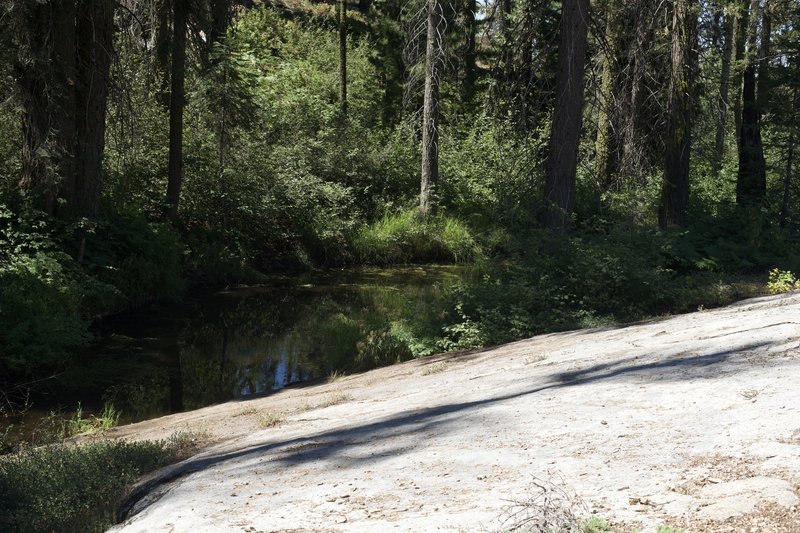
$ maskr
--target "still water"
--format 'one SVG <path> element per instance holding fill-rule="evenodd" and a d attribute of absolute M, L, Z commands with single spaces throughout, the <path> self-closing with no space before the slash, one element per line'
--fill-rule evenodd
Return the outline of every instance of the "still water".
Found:
<path fill-rule="evenodd" d="M 434 341 L 447 314 L 443 300 L 451 286 L 466 275 L 462 268 L 444 266 L 429 266 L 390 269 L 331 272 L 280 281 L 264 286 L 232 289 L 197 295 L 177 307 L 158 306 L 105 319 L 97 328 L 98 342 L 58 379 L 65 384 L 58 396 L 71 402 L 81 401 L 91 412 L 109 403 L 122 414 L 122 421 L 136 421 L 184 410 L 189 410 L 232 399 L 264 395 L 293 383 L 327 377 L 334 373 L 354 372 L 389 364 L 436 351 Z"/>

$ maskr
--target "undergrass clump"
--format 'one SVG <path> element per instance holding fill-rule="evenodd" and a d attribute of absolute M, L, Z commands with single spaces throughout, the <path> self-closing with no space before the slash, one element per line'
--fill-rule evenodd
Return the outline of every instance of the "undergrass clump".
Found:
<path fill-rule="evenodd" d="M 273 427 L 281 424 L 285 421 L 285 417 L 278 413 L 270 412 L 265 412 L 259 419 L 258 425 L 260 429 L 265 429 Z"/>
<path fill-rule="evenodd" d="M 382 265 L 426 262 L 466 262 L 476 258 L 481 253 L 469 229 L 458 219 L 441 215 L 422 218 L 416 210 L 409 210 L 400 213 L 386 216 L 361 230 L 355 238 L 353 244 L 356 255 L 363 264 Z"/>
<path fill-rule="evenodd" d="M 318 408 L 324 408 L 329 407 L 343 403 L 353 400 L 352 395 L 344 393 L 336 393 L 327 397 L 316 406 Z"/>
<path fill-rule="evenodd" d="M 440 362 L 433 363 L 429 365 L 422 371 L 422 375 L 425 376 L 434 374 L 442 372 L 447 369 L 450 363 L 447 361 L 438 361 Z"/>
<path fill-rule="evenodd" d="M 611 527 L 606 520 L 601 517 L 594 515 L 587 519 L 582 521 L 580 524 L 581 533 L 600 533 L 602 532 L 611 531 Z"/>
<path fill-rule="evenodd" d="M 64 443 L 43 447 L 26 449 L 17 453 L 0 457 L 0 530 L 25 532 L 48 531 L 78 531 L 85 532 L 102 531 L 114 523 L 116 510 L 128 486 L 141 476 L 179 458 L 185 446 L 181 438 L 168 441 L 115 442 L 96 442 L 78 445 Z"/>
<path fill-rule="evenodd" d="M 120 416 L 120 412 L 115 409 L 112 404 L 106 404 L 102 412 L 98 415 L 91 415 L 85 418 L 80 403 L 72 418 L 64 422 L 62 429 L 62 436 L 65 438 L 80 434 L 108 430 L 116 426 Z"/>
<path fill-rule="evenodd" d="M 352 395 L 344 393 L 334 393 L 324 398 L 317 404 L 306 403 L 301 406 L 298 411 L 303 412 L 317 409 L 321 409 L 333 406 L 353 400 Z"/>

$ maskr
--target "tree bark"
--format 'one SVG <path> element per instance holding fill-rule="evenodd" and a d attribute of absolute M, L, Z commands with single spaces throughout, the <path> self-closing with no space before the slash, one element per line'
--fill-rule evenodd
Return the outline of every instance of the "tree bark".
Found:
<path fill-rule="evenodd" d="M 696 45 L 696 19 L 689 0 L 674 0 L 673 8 L 670 81 L 668 91 L 669 98 L 667 124 L 667 136 L 665 148 L 665 168 L 659 213 L 659 223 L 662 228 L 685 224 L 689 195 L 689 173 L 691 148 L 692 108 L 691 89 L 693 85 L 693 56 Z"/>
<path fill-rule="evenodd" d="M 737 6 L 735 6 L 736 15 L 735 28 L 735 63 L 736 67 L 735 71 L 736 93 L 733 103 L 734 107 L 733 111 L 735 123 L 735 129 L 737 137 L 741 131 L 742 121 L 743 75 L 744 71 L 743 65 L 745 60 L 745 53 L 750 15 L 749 10 L 749 0 L 739 0 L 742 2 Z"/>
<path fill-rule="evenodd" d="M 21 56 L 16 66 L 23 110 L 23 135 L 22 174 L 19 187 L 35 206 L 52 216 L 57 214 L 59 197 L 73 199 L 75 192 L 75 148 L 76 138 L 75 115 L 75 78 L 76 74 L 75 29 L 76 6 L 74 0 L 54 0 L 44 4 L 31 2 L 20 9 L 23 28 L 20 51 Z"/>
<path fill-rule="evenodd" d="M 722 35 L 723 45 L 722 61 L 720 79 L 719 98 L 716 111 L 716 123 L 715 146 L 712 162 L 712 171 L 715 176 L 719 175 L 725 151 L 725 144 L 729 98 L 729 92 L 731 72 L 731 62 L 733 53 L 735 17 L 729 9 L 723 14 L 724 18 Z"/>
<path fill-rule="evenodd" d="M 745 60 L 742 94 L 742 113 L 741 126 L 739 134 L 739 167 L 737 176 L 736 197 L 737 205 L 752 205 L 764 200 L 766 193 L 766 173 L 760 127 L 760 114 L 756 92 L 756 71 L 757 65 L 756 34 L 759 4 L 759 0 L 752 0 L 750 7 L 750 19 Z"/>
<path fill-rule="evenodd" d="M 76 122 L 77 141 L 75 191 L 71 209 L 76 214 L 83 216 L 95 216 L 99 202 L 105 139 L 107 100 L 113 41 L 115 0 L 85 0 L 79 3 L 76 25 L 77 31 L 77 61 L 78 65 L 75 88 L 77 117 Z"/>
<path fill-rule="evenodd" d="M 170 97 L 168 182 L 166 200 L 166 217 L 174 223 L 177 222 L 180 197 L 183 175 L 183 160 L 182 156 L 183 140 L 183 114 L 185 103 L 185 66 L 187 21 L 186 16 L 186 0 L 173 0 L 173 36 L 171 60 L 171 92 Z"/>
<path fill-rule="evenodd" d="M 785 173 L 783 179 L 783 186 L 781 207 L 779 221 L 780 227 L 786 227 L 788 216 L 791 193 L 794 153 L 795 147 L 795 131 L 796 127 L 790 125 L 787 146 L 787 151 Z M 794 116 L 798 108 L 798 97 L 800 94 L 796 85 L 793 90 L 792 105 L 792 116 Z"/>
<path fill-rule="evenodd" d="M 758 74 L 757 85 L 757 99 L 759 118 L 763 117 L 769 100 L 769 71 L 772 24 L 772 17 L 770 0 L 764 0 L 762 15 L 762 21 L 760 41 Z"/>
<path fill-rule="evenodd" d="M 617 71 L 621 20 L 618 19 L 621 15 L 621 7 L 618 1 L 612 0 L 608 6 L 600 85 L 599 89 L 600 95 L 597 117 L 597 131 L 595 145 L 596 158 L 595 163 L 595 168 L 598 184 L 601 190 L 607 190 L 611 188 L 618 170 L 618 163 L 617 150 L 618 144 L 617 133 L 614 128 Z"/>
<path fill-rule="evenodd" d="M 652 34 L 652 27 L 648 24 L 638 24 L 635 29 L 634 39 L 629 54 L 630 75 L 626 87 L 626 101 L 622 109 L 622 146 L 619 167 L 620 173 L 625 177 L 641 176 L 644 158 L 643 143 L 644 133 L 641 126 L 645 76 L 647 59 L 644 51 Z M 643 4 L 649 8 L 656 9 L 649 1 Z"/>
<path fill-rule="evenodd" d="M 564 0 L 562 7 L 556 89 L 556 99 L 550 141 L 548 163 L 544 194 L 544 227 L 559 233 L 565 233 L 570 222 L 574 207 L 578 148 L 584 100 L 584 67 L 587 39 L 589 8 L 588 0 Z"/>
<path fill-rule="evenodd" d="M 340 74 L 339 78 L 340 86 L 339 90 L 340 110 L 342 118 L 346 117 L 348 104 L 347 101 L 347 0 L 339 0 L 339 60 Z"/>
<path fill-rule="evenodd" d="M 465 35 L 464 66 L 464 73 L 462 89 L 462 99 L 465 101 L 470 101 L 475 93 L 475 85 L 477 77 L 477 71 L 476 60 L 477 56 L 476 39 L 477 25 L 475 13 L 477 8 L 477 4 L 476 0 L 468 0 L 464 1 Z"/>
<path fill-rule="evenodd" d="M 420 202 L 420 212 L 424 217 L 430 214 L 436 209 L 435 188 L 438 181 L 438 150 L 439 90 L 443 56 L 441 33 L 443 29 L 443 10 L 439 0 L 427 0 L 427 23 L 426 66 L 423 117 L 422 158 Z"/>

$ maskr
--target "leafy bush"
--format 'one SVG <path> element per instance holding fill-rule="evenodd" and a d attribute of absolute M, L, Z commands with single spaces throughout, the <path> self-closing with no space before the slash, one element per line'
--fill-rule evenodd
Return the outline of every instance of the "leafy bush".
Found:
<path fill-rule="evenodd" d="M 776 268 L 769 271 L 768 289 L 771 294 L 778 294 L 795 290 L 800 289 L 800 280 L 790 271 L 784 271 Z"/>
<path fill-rule="evenodd" d="M 536 136 L 521 132 L 510 124 L 482 114 L 474 120 L 463 119 L 443 129 L 440 154 L 441 183 L 439 193 L 439 201 L 449 211 L 469 220 L 480 219 L 485 225 L 512 227 L 529 226 L 533 221 L 536 203 L 532 199 L 539 197 L 541 183 L 537 178 L 541 159 L 542 145 L 536 140 Z"/>
<path fill-rule="evenodd" d="M 758 285 L 739 281 L 743 271 L 709 260 L 708 249 L 693 246 L 693 238 L 684 232 L 662 232 L 645 228 L 610 227 L 599 233 L 580 233 L 566 240 L 534 232 L 527 238 L 516 243 L 513 257 L 493 261 L 479 267 L 480 275 L 458 285 L 450 294 L 450 313 L 443 327 L 445 334 L 438 342 L 439 349 L 450 350 L 498 344 L 547 332 L 598 326 L 639 319 L 667 312 L 686 312 L 702 307 L 712 307 L 757 294 Z M 774 274 L 775 285 L 785 287 L 788 280 L 785 274 Z M 716 247 L 737 246 L 721 240 L 716 242 Z"/>
<path fill-rule="evenodd" d="M 0 203 L 0 339 L 0 380 L 7 379 L 6 373 L 19 376 L 61 367 L 70 356 L 72 349 L 86 345 L 89 339 L 86 322 L 81 312 L 82 296 L 88 292 L 99 292 L 98 285 L 73 266 L 71 258 L 59 250 L 45 224 L 35 215 L 17 215 Z"/>
<path fill-rule="evenodd" d="M 89 226 L 82 221 L 68 226 L 45 223 L 43 215 L 20 209 L 14 211 L 0 203 L 0 314 L 3 318 L 0 322 L 0 380 L 36 375 L 63 369 L 76 349 L 87 345 L 91 338 L 88 330 L 90 319 L 149 301 L 177 298 L 183 289 L 181 274 L 181 250 L 176 232 L 166 225 L 149 223 L 141 217 L 118 216 Z M 79 265 L 72 256 L 81 238 L 85 238 L 83 262 Z"/>
<path fill-rule="evenodd" d="M 168 463 L 176 458 L 177 449 L 175 443 L 161 442 L 130 442 L 117 441 L 92 443 L 80 446 L 63 444 L 31 449 L 0 458 L 0 529 L 7 531 L 31 532 L 46 531 L 103 531 L 114 522 L 116 510 L 127 486 L 142 475 Z"/>
<path fill-rule="evenodd" d="M 128 306 L 139 306 L 146 302 L 175 300 L 181 296 L 184 288 L 182 277 L 181 256 L 182 249 L 177 232 L 169 224 L 149 222 L 142 216 L 120 215 L 98 222 L 86 238 L 85 268 L 100 281 L 117 288 L 124 297 Z"/>

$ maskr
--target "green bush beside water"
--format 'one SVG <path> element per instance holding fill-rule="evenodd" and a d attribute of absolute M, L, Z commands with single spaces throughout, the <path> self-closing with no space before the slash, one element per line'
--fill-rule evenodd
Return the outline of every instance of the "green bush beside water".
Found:
<path fill-rule="evenodd" d="M 183 294 L 184 286 L 181 268 L 181 246 L 176 232 L 164 224 L 148 222 L 142 217 L 120 216 L 94 223 L 90 228 L 55 226 L 44 222 L 37 213 L 10 209 L 0 202 L 0 339 L 0 382 L 34 378 L 63 369 L 76 349 L 84 347 L 90 342 L 89 324 L 96 317 L 152 301 L 176 300 Z M 80 264 L 76 260 L 83 238 L 85 254 Z"/>
<path fill-rule="evenodd" d="M 466 225 L 457 219 L 442 215 L 422 218 L 416 210 L 408 210 L 395 215 L 387 215 L 374 223 L 363 228 L 356 236 L 353 243 L 354 252 L 360 263 L 375 265 L 387 265 L 407 263 L 444 262 L 469 262 L 480 256 L 480 250 Z"/>
<path fill-rule="evenodd" d="M 479 264 L 470 279 L 457 285 L 449 296 L 449 313 L 439 324 L 443 331 L 435 342 L 438 349 L 447 350 L 487 346 L 548 332 L 607 325 L 641 319 L 661 314 L 685 312 L 714 307 L 767 292 L 766 271 L 777 263 L 794 272 L 800 267 L 800 255 L 790 251 L 800 249 L 796 242 L 768 237 L 747 256 L 751 262 L 744 266 L 735 250 L 742 246 L 736 234 L 720 236 L 718 226 L 686 232 L 664 232 L 642 228 L 611 227 L 604 232 L 584 232 L 565 239 L 538 233 L 510 244 L 508 256 Z M 788 290 L 795 285 L 791 272 L 777 270 L 772 273 L 770 286 L 773 291 Z"/>
<path fill-rule="evenodd" d="M 98 442 L 81 445 L 59 444 L 25 450 L 12 455 L 0 456 L 0 530 L 12 532 L 40 532 L 44 531 L 79 532 L 103 531 L 115 523 L 117 510 L 128 486 L 141 476 L 179 458 L 185 442 L 178 438 L 170 441 L 148 442 Z"/>

